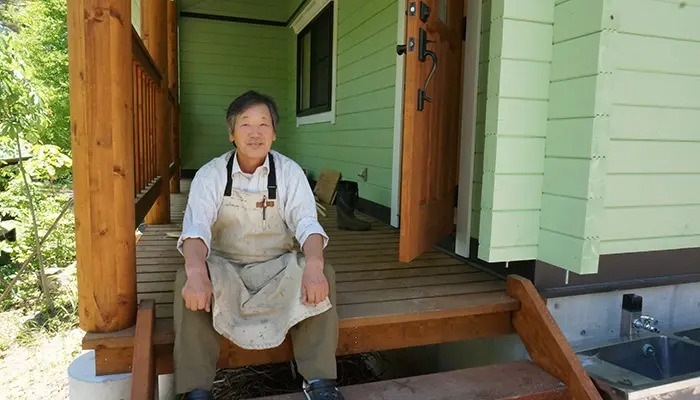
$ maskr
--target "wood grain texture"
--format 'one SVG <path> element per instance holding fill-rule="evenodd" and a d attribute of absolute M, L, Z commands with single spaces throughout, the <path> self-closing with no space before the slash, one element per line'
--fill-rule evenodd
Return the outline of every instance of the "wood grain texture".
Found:
<path fill-rule="evenodd" d="M 170 202 L 169 193 L 170 171 L 169 167 L 171 156 L 170 149 L 171 145 L 170 116 L 170 110 L 168 106 L 168 83 L 169 78 L 168 65 L 168 27 L 167 23 L 168 15 L 167 0 L 150 0 L 141 4 L 141 36 L 145 46 L 161 72 L 162 77 L 161 82 L 155 85 L 155 109 L 156 117 L 155 124 L 156 134 L 152 149 L 155 149 L 156 172 L 163 183 L 160 187 L 159 194 L 155 202 L 146 217 L 147 223 L 168 223 L 170 218 Z"/>
<path fill-rule="evenodd" d="M 171 171 L 170 188 L 171 193 L 180 193 L 180 180 L 181 176 L 180 171 L 180 120 L 179 99 L 178 95 L 179 91 L 178 78 L 179 74 L 178 55 L 178 13 L 176 1 L 167 1 L 167 26 L 168 88 L 171 100 L 170 104 L 171 110 L 171 160 L 175 171 Z"/>
<path fill-rule="evenodd" d="M 457 161 L 458 137 L 460 113 L 460 92 L 462 49 L 459 31 L 461 27 L 464 2 L 459 0 L 444 1 L 448 10 L 446 22 L 440 19 L 437 12 L 431 13 L 427 23 L 420 22 L 419 15 L 407 16 L 406 23 L 407 37 L 419 38 L 419 31 L 427 32 L 428 39 L 435 42 L 426 47 L 437 54 L 435 61 L 428 57 L 425 62 L 419 60 L 417 51 L 410 51 L 405 54 L 405 78 L 402 161 L 400 257 L 401 262 L 410 261 L 431 248 L 439 239 L 448 235 L 453 227 L 453 208 Z M 425 95 L 433 100 L 424 103 L 424 109 L 418 110 L 418 90 L 425 90 Z M 424 2 L 434 10 L 439 10 L 439 5 L 436 0 Z M 427 78 L 431 72 L 432 65 L 436 67 L 434 74 L 426 87 Z"/>
<path fill-rule="evenodd" d="M 153 336 L 155 324 L 155 303 L 150 300 L 145 300 L 140 302 L 138 308 L 133 351 L 131 395 L 131 400 L 150 400 L 154 398 L 156 387 L 155 362 L 156 359 L 153 344 Z"/>
<path fill-rule="evenodd" d="M 349 322 L 341 323 L 337 355 L 345 355 L 371 351 L 377 351 L 465 340 L 509 334 L 513 332 L 511 322 L 510 311 L 400 322 L 378 318 L 373 321 L 377 323 L 360 326 L 351 326 Z M 96 366 L 98 375 L 130 372 L 133 354 L 133 336 L 129 337 L 127 333 L 116 338 L 86 338 L 83 342 L 83 348 L 94 348 L 96 353 Z M 233 368 L 252 365 L 260 365 L 288 361 L 293 359 L 291 341 L 289 337 L 278 347 L 266 350 L 245 350 L 223 339 L 218 364 L 218 368 Z M 156 369 L 158 374 L 172 373 L 172 346 L 175 338 L 172 329 L 172 319 L 157 321 L 154 342 L 156 350 Z M 170 327 L 164 326 L 169 323 Z"/>
<path fill-rule="evenodd" d="M 77 0 L 69 2 L 67 12 L 68 32 L 71 138 L 73 165 L 73 185 L 75 205 L 75 225 L 80 327 L 87 332 L 109 332 L 123 329 L 135 324 L 136 302 L 134 215 L 134 158 L 132 117 L 133 99 L 131 91 L 133 70 L 132 61 L 132 30 L 130 20 L 130 3 L 116 2 L 105 9 L 105 2 L 98 0 Z"/>
<path fill-rule="evenodd" d="M 600 395 L 553 318 L 532 283 L 528 280 L 518 276 L 511 275 L 507 277 L 506 288 L 507 294 L 520 302 L 520 310 L 513 312 L 512 322 L 532 360 L 546 371 L 563 382 L 569 387 L 571 398 L 576 400 L 601 399 Z"/>
<path fill-rule="evenodd" d="M 486 366 L 370 383 L 353 385 L 339 388 L 347 399 L 385 400 L 434 400 L 457 399 L 484 400 L 562 400 L 569 399 L 566 386 L 533 363 L 524 361 Z M 305 398 L 300 392 L 286 395 L 263 397 L 254 400 L 300 400 Z M 496 377 L 509 377 L 506 381 Z"/>

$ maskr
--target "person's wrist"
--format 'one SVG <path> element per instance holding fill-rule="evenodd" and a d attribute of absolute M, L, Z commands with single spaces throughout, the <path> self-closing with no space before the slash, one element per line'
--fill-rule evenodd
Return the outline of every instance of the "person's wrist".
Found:
<path fill-rule="evenodd" d="M 206 266 L 206 262 L 187 262 L 185 266 L 186 271 L 186 275 L 188 279 L 195 278 L 201 278 L 208 277 Z"/>
<path fill-rule="evenodd" d="M 319 256 L 308 256 L 310 257 L 306 257 L 306 268 L 317 272 L 321 272 L 323 269 L 324 264 L 324 260 L 323 257 Z"/>

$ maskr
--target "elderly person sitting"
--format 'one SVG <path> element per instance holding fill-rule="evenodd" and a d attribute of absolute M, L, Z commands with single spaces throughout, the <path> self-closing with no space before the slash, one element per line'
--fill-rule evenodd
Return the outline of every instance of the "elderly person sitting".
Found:
<path fill-rule="evenodd" d="M 221 335 L 244 349 L 264 349 L 279 346 L 290 331 L 298 370 L 304 379 L 303 389 L 307 399 L 344 399 L 336 387 L 336 352 L 338 337 L 338 318 L 335 310 L 334 273 L 322 254 L 329 239 L 318 221 L 314 196 L 302 168 L 292 160 L 271 149 L 278 121 L 276 105 L 270 97 L 249 91 L 231 102 L 226 116 L 229 128 L 229 138 L 235 145 L 234 149 L 208 162 L 197 173 L 192 182 L 178 248 L 185 260 L 185 268 L 178 271 L 175 286 L 174 313 L 175 331 L 174 361 L 176 392 L 191 400 L 210 399 L 220 348 Z M 293 250 L 293 238 L 300 243 L 303 254 Z"/>

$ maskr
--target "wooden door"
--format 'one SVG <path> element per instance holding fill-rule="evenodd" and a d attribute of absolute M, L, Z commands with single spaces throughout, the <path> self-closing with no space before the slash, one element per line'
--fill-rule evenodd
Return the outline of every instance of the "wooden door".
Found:
<path fill-rule="evenodd" d="M 408 0 L 406 4 L 406 38 L 403 125 L 402 174 L 400 222 L 400 261 L 407 262 L 419 256 L 444 237 L 450 234 L 454 226 L 455 186 L 457 169 L 458 145 L 460 130 L 463 12 L 464 0 Z"/>

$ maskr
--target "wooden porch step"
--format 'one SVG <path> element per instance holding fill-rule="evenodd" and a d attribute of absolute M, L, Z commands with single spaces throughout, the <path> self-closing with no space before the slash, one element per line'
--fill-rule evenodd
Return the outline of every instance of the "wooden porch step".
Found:
<path fill-rule="evenodd" d="M 457 341 L 512 333 L 511 313 L 519 308 L 519 302 L 507 295 L 502 290 L 437 297 L 387 301 L 380 303 L 363 303 L 339 307 L 339 340 L 337 354 L 344 355 Z M 96 370 L 99 375 L 129 372 L 133 351 L 135 331 L 133 327 L 119 332 L 105 334 L 87 333 L 82 341 L 83 349 L 96 349 Z M 230 368 L 287 361 L 293 358 L 291 341 L 288 337 L 280 347 L 256 351 L 242 349 L 227 340 L 223 340 L 218 366 L 224 368 Z M 156 320 L 153 339 L 156 351 L 156 369 L 160 375 L 172 372 L 172 347 L 174 342 L 173 321 L 169 318 Z"/>
<path fill-rule="evenodd" d="M 406 378 L 341 387 L 341 391 L 347 400 L 446 400 L 451 399 L 468 400 L 513 400 L 517 399 L 538 400 L 555 400 L 571 398 L 565 385 L 533 363 L 527 360 L 509 363 L 417 376 Z M 260 398 L 256 400 L 301 400 L 305 397 L 300 393 Z"/>

